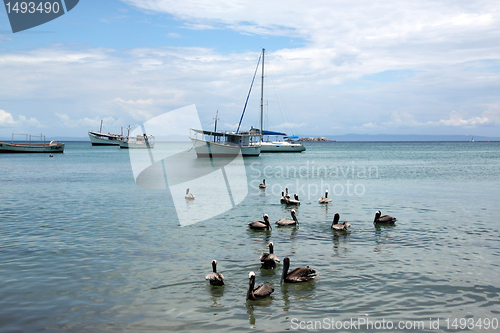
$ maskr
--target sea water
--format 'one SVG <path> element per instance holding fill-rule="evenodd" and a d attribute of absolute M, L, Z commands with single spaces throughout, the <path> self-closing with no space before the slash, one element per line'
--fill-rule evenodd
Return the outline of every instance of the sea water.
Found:
<path fill-rule="evenodd" d="M 235 331 L 280 332 L 285 330 L 390 331 L 418 330 L 440 332 L 461 330 L 483 331 L 487 321 L 491 332 L 500 319 L 500 143 L 436 142 L 351 142 L 305 143 L 307 150 L 299 154 L 264 154 L 244 159 L 249 192 L 243 201 L 227 211 L 201 222 L 180 226 L 169 190 L 140 188 L 135 182 L 128 151 L 114 147 L 92 147 L 89 142 L 68 142 L 64 154 L 3 154 L 0 158 L 0 332 L 72 331 L 231 332 Z M 320 274 L 315 280 L 305 283 L 280 285 L 281 264 L 274 270 L 260 270 L 259 255 L 267 251 L 271 240 L 278 258 L 290 257 L 292 268 L 308 265 Z M 272 222 L 290 216 L 290 209 L 296 209 L 299 228 L 274 228 L 270 231 L 248 231 L 247 224 L 268 214 Z M 268 284 L 275 289 L 270 299 L 246 302 L 249 271 L 255 271 L 257 284 Z M 225 287 L 211 287 L 203 277 L 210 272 L 213 258 L 226 280 Z M 289 207 L 280 203 L 281 192 L 286 187 L 299 195 L 301 206 Z M 374 227 L 373 220 L 377 209 L 398 219 L 394 226 Z M 333 214 L 352 224 L 349 233 L 331 231 Z M 327 188 L 332 202 L 325 205 L 317 202 Z M 199 164 L 193 150 L 185 155 Z M 267 190 L 257 188 L 265 177 Z M 190 143 L 176 143 L 188 150 Z"/>

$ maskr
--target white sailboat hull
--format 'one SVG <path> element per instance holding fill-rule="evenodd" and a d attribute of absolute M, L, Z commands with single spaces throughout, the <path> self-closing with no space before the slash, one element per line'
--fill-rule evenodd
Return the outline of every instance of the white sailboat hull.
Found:
<path fill-rule="evenodd" d="M 285 152 L 301 152 L 306 150 L 306 149 L 302 144 L 298 143 L 283 142 L 279 141 L 280 142 L 262 142 L 261 151 L 263 153 Z"/>

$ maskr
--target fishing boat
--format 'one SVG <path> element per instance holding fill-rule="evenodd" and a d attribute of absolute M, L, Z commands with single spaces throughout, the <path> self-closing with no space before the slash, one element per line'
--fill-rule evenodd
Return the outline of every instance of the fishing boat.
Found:
<path fill-rule="evenodd" d="M 219 131 L 200 130 L 190 128 L 190 137 L 198 157 L 236 157 L 241 153 L 242 156 L 256 156 L 260 155 L 261 148 L 260 141 L 260 134 L 227 132 Z"/>
<path fill-rule="evenodd" d="M 119 147 L 123 149 L 143 149 L 154 148 L 155 138 L 153 135 L 149 135 L 143 134 L 144 135 L 131 136 L 121 137 L 121 139 L 119 139 Z"/>
<path fill-rule="evenodd" d="M 11 143 L 0 142 L 0 153 L 63 153 L 65 144 L 57 141 L 53 140 L 46 144 L 45 136 L 41 134 L 40 135 L 20 134 L 12 133 L 12 138 Z M 27 136 L 23 144 L 13 140 L 16 135 Z M 34 138 L 38 138 L 39 136 L 40 140 L 34 140 Z"/>
<path fill-rule="evenodd" d="M 113 134 L 107 133 L 109 134 L 102 133 L 102 129 L 103 121 L 102 119 L 99 132 L 89 131 L 88 133 L 92 146 L 118 146 L 120 138 L 124 135 Z"/>

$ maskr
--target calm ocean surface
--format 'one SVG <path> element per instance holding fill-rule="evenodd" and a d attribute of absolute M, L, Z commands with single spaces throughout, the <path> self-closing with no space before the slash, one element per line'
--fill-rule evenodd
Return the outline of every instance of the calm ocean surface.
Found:
<path fill-rule="evenodd" d="M 69 142 L 64 153 L 50 158 L 45 154 L 1 154 L 0 162 L 0 332 L 70 331 L 79 332 L 232 332 L 236 330 L 258 332 L 280 332 L 314 324 L 324 329 L 334 321 L 362 323 L 371 321 L 373 326 L 346 327 L 334 331 L 386 331 L 380 325 L 391 322 L 395 332 L 400 321 L 408 328 L 420 321 L 425 325 L 419 331 L 454 332 L 461 330 L 457 318 L 468 318 L 468 331 L 485 331 L 476 324 L 488 320 L 493 326 L 500 318 L 500 143 L 469 142 L 411 143 L 306 143 L 307 151 L 300 154 L 267 154 L 245 160 L 249 194 L 243 202 L 231 210 L 203 222 L 180 227 L 168 190 L 145 190 L 135 184 L 128 152 L 114 147 L 91 147 L 90 142 Z M 291 257 L 291 268 L 308 265 L 321 274 L 316 280 L 308 283 L 279 285 L 282 264 L 274 271 L 261 270 L 259 259 L 270 241 L 274 242 L 275 252 L 281 259 Z M 275 228 L 268 232 L 248 231 L 247 224 L 267 213 L 272 222 L 290 215 L 290 209 L 280 204 L 280 191 L 286 186 L 299 195 L 302 204 L 296 208 L 300 228 Z M 271 299 L 254 302 L 245 302 L 249 271 L 255 271 L 257 284 L 266 283 L 275 289 Z M 218 260 L 218 269 L 227 278 L 225 287 L 210 287 L 203 277 L 211 271 L 211 259 Z M 377 228 L 372 224 L 375 210 L 399 218 L 394 226 Z M 339 234 L 329 229 L 335 212 L 353 225 L 349 233 Z M 320 205 L 318 200 L 327 186 L 333 203 Z M 256 187 L 265 176 L 268 187 L 264 192 Z M 186 158 L 194 158 L 192 150 Z"/>

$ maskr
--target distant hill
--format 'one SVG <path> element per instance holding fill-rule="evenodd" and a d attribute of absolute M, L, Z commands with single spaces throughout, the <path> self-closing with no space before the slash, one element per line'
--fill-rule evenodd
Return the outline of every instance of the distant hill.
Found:
<path fill-rule="evenodd" d="M 467 135 L 395 135 L 391 135 L 379 134 L 375 135 L 363 134 L 347 134 L 343 135 L 324 135 L 328 140 L 332 141 L 336 140 L 337 141 L 470 141 L 473 136 Z M 500 137 L 474 136 L 474 141 L 500 141 Z M 302 135 L 299 137 L 317 137 L 317 135 Z"/>

